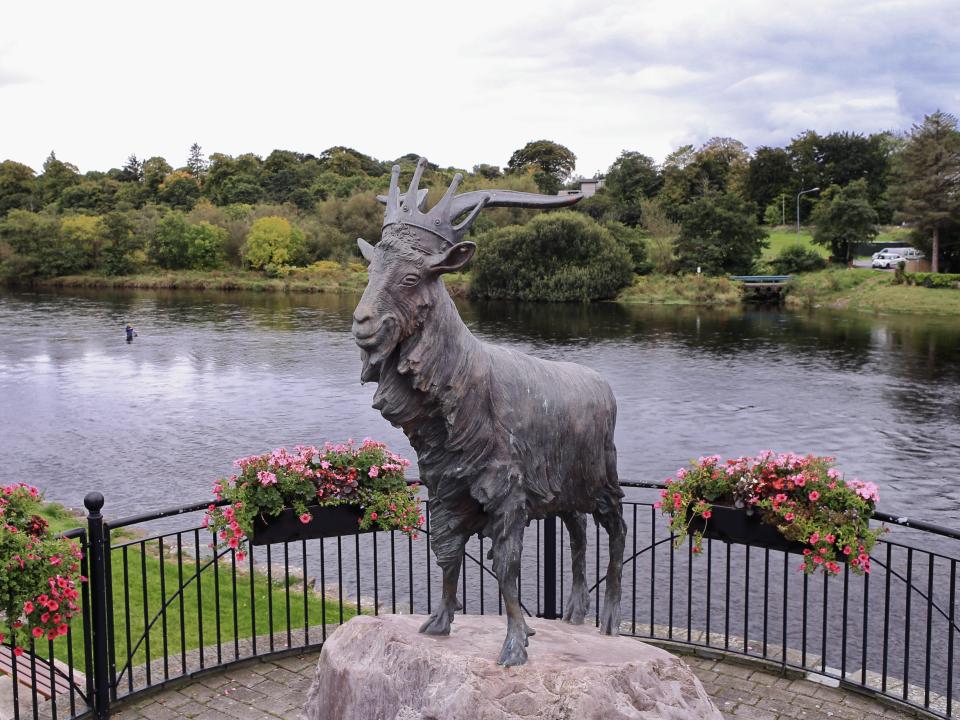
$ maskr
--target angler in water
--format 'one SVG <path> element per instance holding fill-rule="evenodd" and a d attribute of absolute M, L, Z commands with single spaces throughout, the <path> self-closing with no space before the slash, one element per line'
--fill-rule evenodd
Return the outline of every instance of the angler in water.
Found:
<path fill-rule="evenodd" d="M 138 334 L 133 326 L 128 323 L 125 328 L 126 338 L 126 342 L 131 343 Z"/>

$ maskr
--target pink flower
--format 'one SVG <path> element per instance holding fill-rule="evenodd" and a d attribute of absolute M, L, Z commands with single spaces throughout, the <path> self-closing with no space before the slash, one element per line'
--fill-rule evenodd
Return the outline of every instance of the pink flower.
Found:
<path fill-rule="evenodd" d="M 32 629 L 32 633 L 34 637 L 35 638 L 39 639 L 40 638 L 44 635 L 44 631 L 41 627 L 36 627 Z"/>
<path fill-rule="evenodd" d="M 372 465 L 367 475 L 371 478 L 377 478 L 379 474 L 379 470 L 378 466 L 374 465 Z"/>
<path fill-rule="evenodd" d="M 23 609 L 25 614 L 31 614 L 34 610 L 34 604 L 29 600 L 24 602 Z"/>
<path fill-rule="evenodd" d="M 712 512 L 711 510 L 707 510 L 701 513 L 701 514 L 704 519 L 708 519 L 712 516 Z"/>
<path fill-rule="evenodd" d="M 820 497 L 820 493 L 818 491 L 814 490 L 815 491 L 811 491 L 808 495 L 809 500 L 813 502 L 817 501 Z"/>
<path fill-rule="evenodd" d="M 819 542 L 820 538 L 819 534 L 815 531 L 810 537 L 808 541 L 810 545 L 814 545 Z"/>
<path fill-rule="evenodd" d="M 308 512 L 300 515 L 299 519 L 301 523 L 305 524 L 309 523 L 312 519 L 312 515 Z"/>
<path fill-rule="evenodd" d="M 785 514 L 784 518 L 789 522 L 794 521 L 795 517 L 794 513 L 790 512 L 789 512 Z"/>
<path fill-rule="evenodd" d="M 260 483 L 265 486 L 272 485 L 277 483 L 277 479 L 275 474 L 271 472 L 267 471 L 257 471 L 257 477 Z"/>
<path fill-rule="evenodd" d="M 797 475 L 794 480 L 794 484 L 798 487 L 804 487 L 806 481 L 803 475 Z"/>
<path fill-rule="evenodd" d="M 371 520 L 376 521 L 378 518 L 378 514 L 375 512 L 371 512 L 370 516 Z"/>
<path fill-rule="evenodd" d="M 242 551 L 237 551 L 236 556 L 237 560 L 241 562 L 245 560 L 246 558 L 246 553 Z"/>
<path fill-rule="evenodd" d="M 831 534 L 826 534 L 825 539 L 828 543 L 833 544 L 836 540 L 835 536 Z"/>

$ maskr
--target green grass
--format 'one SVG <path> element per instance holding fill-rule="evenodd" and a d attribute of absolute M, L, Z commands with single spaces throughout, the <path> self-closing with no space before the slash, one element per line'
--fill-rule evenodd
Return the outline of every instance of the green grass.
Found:
<path fill-rule="evenodd" d="M 786 299 L 788 306 L 804 308 L 824 307 L 885 314 L 919 314 L 935 316 L 960 316 L 960 291 L 893 284 L 893 275 L 862 268 L 831 268 L 820 272 L 799 275 L 793 279 Z"/>
<path fill-rule="evenodd" d="M 826 259 L 829 255 L 829 250 L 824 247 L 813 242 L 812 234 L 808 228 L 801 228 L 801 233 L 797 233 L 795 228 L 791 229 L 788 225 L 769 229 L 769 245 L 762 253 L 761 261 L 768 261 L 778 256 L 786 248 L 798 244 L 806 248 L 812 249 Z"/>
<path fill-rule="evenodd" d="M 180 289 L 226 291 L 240 290 L 262 292 L 345 293 L 361 293 L 367 282 L 366 267 L 358 263 L 341 264 L 329 261 L 321 261 L 304 268 L 296 268 L 284 277 L 270 278 L 263 273 L 235 268 L 210 271 L 194 271 L 188 270 L 172 271 L 160 270 L 124 276 L 108 276 L 91 273 L 38 280 L 34 283 L 41 287 L 160 289 Z"/>
<path fill-rule="evenodd" d="M 641 304 L 704 305 L 723 305 L 738 304 L 741 299 L 740 289 L 735 283 L 723 277 L 709 277 L 702 275 L 685 275 L 681 276 L 663 275 L 649 275 L 647 276 L 636 276 L 633 285 L 623 290 L 617 298 L 617 302 Z"/>
<path fill-rule="evenodd" d="M 173 554 L 177 549 L 165 543 L 163 560 L 156 540 L 143 544 L 135 539 L 114 533 L 111 568 L 115 636 L 114 643 L 118 666 L 124 665 L 132 652 L 132 666 L 143 664 L 147 659 L 147 642 L 137 645 L 147 624 L 160 614 L 149 633 L 150 660 L 164 657 L 164 622 L 167 640 L 166 652 L 176 664 L 180 652 L 216 644 L 218 617 L 220 641 L 226 653 L 231 653 L 234 636 L 241 639 L 268 634 L 271 621 L 269 605 L 271 594 L 273 603 L 272 624 L 277 637 L 285 635 L 287 610 L 282 558 L 274 558 L 273 583 L 259 569 L 251 577 L 248 562 L 239 563 L 235 589 L 229 555 L 219 559 L 216 579 L 213 564 L 201 571 L 199 588 L 194 576 L 197 571 L 196 559 L 184 554 L 181 567 Z M 291 577 L 290 604 L 290 627 L 295 630 L 308 623 L 312 626 L 341 622 L 340 603 L 322 598 L 311 591 L 306 593 L 306 609 L 302 582 Z M 59 533 L 83 523 L 67 509 L 48 503 L 42 513 Z M 73 620 L 73 666 L 83 669 L 84 664 L 81 617 Z M 54 642 L 55 657 L 65 662 L 70 662 L 66 638 Z M 357 615 L 356 607 L 343 606 L 342 621 Z M 182 595 L 177 594 L 181 571 L 186 588 Z M 208 564 L 209 557 L 200 560 L 200 568 Z M 179 622 L 182 606 L 184 623 Z M 216 590 L 219 585 L 219 610 Z M 234 597 L 237 609 L 234 615 Z"/>
<path fill-rule="evenodd" d="M 761 261 L 768 261 L 776 257 L 786 248 L 793 245 L 799 244 L 806 248 L 811 248 L 825 258 L 829 257 L 829 249 L 813 242 L 812 228 L 806 227 L 801 227 L 801 232 L 797 234 L 795 226 L 779 226 L 768 229 L 769 235 L 768 239 L 769 245 L 763 252 Z M 893 247 L 910 246 L 910 230 L 896 226 L 881 226 L 875 242 Z"/>

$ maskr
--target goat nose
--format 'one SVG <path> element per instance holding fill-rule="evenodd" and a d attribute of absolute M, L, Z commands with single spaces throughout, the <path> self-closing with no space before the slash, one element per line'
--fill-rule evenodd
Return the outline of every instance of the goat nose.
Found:
<path fill-rule="evenodd" d="M 364 307 L 365 308 L 358 307 L 353 314 L 353 322 L 358 325 L 361 325 L 366 322 L 370 320 L 370 313 L 368 309 Z"/>

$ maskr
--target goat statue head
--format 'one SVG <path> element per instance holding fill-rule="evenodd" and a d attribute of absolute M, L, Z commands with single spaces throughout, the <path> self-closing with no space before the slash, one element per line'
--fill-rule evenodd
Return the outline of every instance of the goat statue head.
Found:
<path fill-rule="evenodd" d="M 420 157 L 407 192 L 402 195 L 399 190 L 400 166 L 393 166 L 388 194 L 377 198 L 386 205 L 380 241 L 375 247 L 360 237 L 358 244 L 363 257 L 368 261 L 368 284 L 354 313 L 352 331 L 363 360 L 362 381 L 378 381 L 381 364 L 401 343 L 425 323 L 431 311 L 446 292 L 439 275 L 461 270 L 475 254 L 477 244 L 462 240 L 483 207 L 515 207 L 550 208 L 570 205 L 580 199 L 579 195 L 553 196 L 514 191 L 484 190 L 455 194 L 464 177 L 457 173 L 441 200 L 425 213 L 428 190 L 418 188 L 427 160 Z"/>

